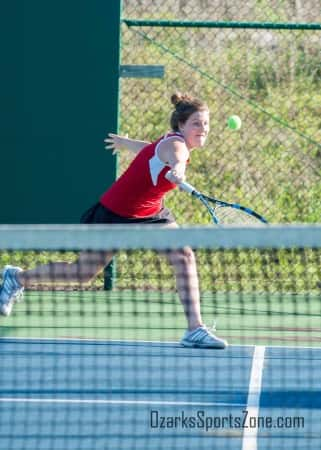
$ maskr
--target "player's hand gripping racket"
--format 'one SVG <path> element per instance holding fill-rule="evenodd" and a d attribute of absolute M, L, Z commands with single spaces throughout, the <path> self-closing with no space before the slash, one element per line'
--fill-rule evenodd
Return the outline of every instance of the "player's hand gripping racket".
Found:
<path fill-rule="evenodd" d="M 268 223 L 265 218 L 253 210 L 244 206 L 234 203 L 225 202 L 198 192 L 193 186 L 186 182 L 181 182 L 179 185 L 180 188 L 200 200 L 207 209 L 212 219 L 215 224 L 249 224 Z"/>

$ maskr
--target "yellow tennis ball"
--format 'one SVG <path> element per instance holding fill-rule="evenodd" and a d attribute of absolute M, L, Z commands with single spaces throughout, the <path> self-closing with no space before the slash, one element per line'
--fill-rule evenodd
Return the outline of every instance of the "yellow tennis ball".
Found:
<path fill-rule="evenodd" d="M 242 122 L 239 116 L 235 115 L 233 115 L 229 117 L 227 122 L 229 130 L 238 130 L 241 128 Z"/>

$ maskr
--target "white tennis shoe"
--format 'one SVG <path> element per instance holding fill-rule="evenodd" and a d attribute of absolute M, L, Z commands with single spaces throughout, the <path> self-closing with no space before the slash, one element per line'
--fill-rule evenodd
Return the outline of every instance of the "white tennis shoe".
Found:
<path fill-rule="evenodd" d="M 10 316 L 14 303 L 21 301 L 23 297 L 23 292 L 24 288 L 21 286 L 16 277 L 17 273 L 22 271 L 22 269 L 18 267 L 7 265 L 3 270 L 3 275 L 2 273 L 3 281 L 0 287 L 0 315 Z"/>
<path fill-rule="evenodd" d="M 218 337 L 207 329 L 205 325 L 203 325 L 191 331 L 187 330 L 184 335 L 181 341 L 181 344 L 186 347 L 201 348 L 225 349 L 228 345 L 228 342 Z"/>

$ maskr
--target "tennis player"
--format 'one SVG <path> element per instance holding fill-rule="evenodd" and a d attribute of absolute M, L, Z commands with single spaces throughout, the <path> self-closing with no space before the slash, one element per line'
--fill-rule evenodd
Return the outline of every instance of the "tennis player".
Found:
<path fill-rule="evenodd" d="M 176 93 L 170 98 L 174 108 L 170 119 L 171 131 L 154 142 L 139 141 L 112 134 L 105 141 L 109 150 L 125 148 L 137 154 L 128 168 L 101 197 L 99 201 L 83 214 L 80 222 L 88 224 L 160 224 L 167 227 L 178 227 L 172 214 L 163 204 L 165 195 L 185 179 L 185 172 L 192 150 L 204 146 L 209 130 L 209 109 L 204 102 L 185 94 Z M 24 271 L 18 267 L 6 266 L 3 272 L 3 282 L 0 289 L 0 314 L 9 315 L 15 302 L 21 298 L 24 288 L 34 283 L 54 280 L 58 282 L 67 280 L 84 283 L 88 282 L 111 261 L 113 254 L 104 252 L 81 252 L 77 261 L 73 263 L 57 262 L 39 266 L 34 269 Z M 188 347 L 225 348 L 227 343 L 208 330 L 202 321 L 200 309 L 200 295 L 196 263 L 193 251 L 189 247 L 165 253 L 175 272 L 177 289 L 188 323 L 188 329 L 181 340 L 181 344 Z"/>

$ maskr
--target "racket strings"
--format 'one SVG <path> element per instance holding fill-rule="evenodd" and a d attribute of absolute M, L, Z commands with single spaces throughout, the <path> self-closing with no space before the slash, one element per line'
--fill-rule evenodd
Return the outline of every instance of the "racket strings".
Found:
<path fill-rule="evenodd" d="M 234 224 L 238 225 L 249 224 L 258 224 L 262 222 L 255 217 L 245 212 L 240 209 L 236 209 L 231 207 L 217 206 L 215 209 L 215 214 L 220 224 Z"/>

